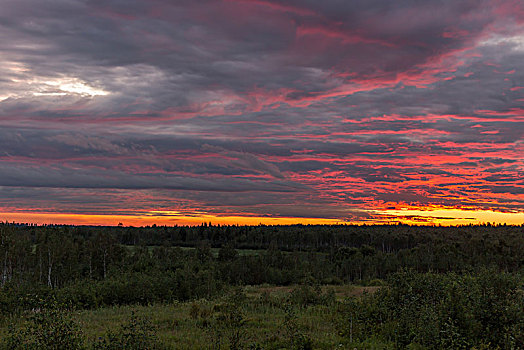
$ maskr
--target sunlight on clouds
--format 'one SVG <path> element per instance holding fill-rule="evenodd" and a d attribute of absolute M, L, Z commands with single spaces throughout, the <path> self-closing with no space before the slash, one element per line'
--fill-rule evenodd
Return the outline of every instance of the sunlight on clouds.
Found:
<path fill-rule="evenodd" d="M 108 95 L 109 92 L 99 88 L 96 88 L 79 79 L 75 78 L 45 79 L 40 78 L 26 79 L 13 78 L 9 80 L 13 83 L 15 88 L 12 92 L 8 92 L 4 94 L 0 94 L 0 101 L 10 98 L 21 98 L 31 96 L 61 96 L 74 95 L 86 97 L 103 96 Z"/>
<path fill-rule="evenodd" d="M 58 91 L 33 93 L 36 95 L 59 95 L 76 94 L 86 96 L 99 96 L 108 95 L 108 92 L 101 89 L 98 89 L 90 86 L 78 79 L 72 78 L 63 78 L 65 79 L 60 79 L 43 81 L 44 86 L 48 85 L 46 86 L 60 90 Z"/>
<path fill-rule="evenodd" d="M 11 60 L 4 60 L 0 59 L 0 74 L 3 78 L 0 82 L 0 102 L 11 98 L 16 99 L 37 96 L 78 96 L 85 97 L 104 96 L 110 93 L 100 87 L 96 87 L 80 78 L 63 75 L 53 77 L 37 74 L 26 64 Z"/>
<path fill-rule="evenodd" d="M 515 51 L 524 52 L 524 34 L 516 34 L 518 35 L 507 36 L 499 35 L 495 35 L 484 41 L 480 42 L 480 46 L 494 46 L 507 45 L 511 46 L 512 50 Z"/>
<path fill-rule="evenodd" d="M 423 209 L 403 209 L 399 210 L 378 210 L 373 212 L 377 214 L 385 215 L 397 218 L 407 218 L 398 220 L 407 223 L 416 223 L 416 218 L 427 219 L 430 223 L 446 225 L 472 224 L 495 223 L 502 223 L 519 225 L 524 224 L 524 213 L 497 212 L 489 210 L 472 210 L 450 209 L 422 210 Z"/>

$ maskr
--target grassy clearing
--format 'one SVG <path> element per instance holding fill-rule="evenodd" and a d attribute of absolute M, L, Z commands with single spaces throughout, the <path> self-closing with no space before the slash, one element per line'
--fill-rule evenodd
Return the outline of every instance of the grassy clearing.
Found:
<path fill-rule="evenodd" d="M 282 286 L 262 285 L 260 286 L 246 286 L 239 289 L 231 289 L 229 293 L 211 300 L 203 299 L 188 302 L 163 304 L 109 307 L 91 310 L 78 310 L 73 313 L 73 319 L 78 323 L 84 334 L 88 344 L 93 344 L 109 330 L 116 331 L 131 318 L 132 314 L 149 320 L 154 328 L 159 339 L 168 349 L 197 349 L 216 348 L 220 341 L 222 348 L 228 348 L 228 335 L 232 332 L 231 328 L 224 328 L 220 313 L 224 305 L 230 305 L 231 295 L 241 295 L 241 300 L 233 306 L 242 314 L 241 326 L 237 327 L 243 348 L 283 349 L 291 347 L 292 333 L 300 334 L 311 340 L 314 349 L 347 348 L 347 340 L 339 335 L 334 321 L 336 306 L 332 304 L 301 305 L 296 302 L 289 302 L 293 297 L 293 293 L 300 290 L 301 286 Z M 334 286 L 322 286 L 317 292 L 320 296 L 331 292 L 337 301 L 375 291 L 379 287 L 367 287 L 352 285 L 338 285 Z M 0 327 L 0 339 L 8 333 L 8 324 L 16 324 L 20 327 L 25 317 L 6 319 Z M 294 328 L 290 329 L 290 306 L 293 318 L 291 322 Z"/>
<path fill-rule="evenodd" d="M 235 249 L 239 256 L 258 256 L 262 253 L 267 251 L 264 249 Z M 297 254 L 303 256 L 310 254 L 321 256 L 326 256 L 329 254 L 322 252 L 294 251 L 295 252 L 286 251 L 281 251 L 282 254 L 286 255 Z M 178 248 L 185 252 L 194 252 L 197 248 L 193 247 L 183 246 L 175 246 L 172 248 Z M 212 247 L 211 246 L 210 250 L 213 257 L 217 258 L 219 254 L 220 248 Z M 134 252 L 138 247 L 134 245 L 120 245 L 129 251 Z M 150 253 L 156 248 L 161 246 L 150 245 L 146 247 Z"/>
<path fill-rule="evenodd" d="M 93 342 L 109 329 L 117 329 L 134 311 L 137 316 L 149 318 L 156 329 L 159 339 L 170 348 L 183 349 L 198 349 L 207 348 L 217 341 L 217 335 L 220 331 L 214 322 L 216 318 L 216 309 L 226 301 L 223 297 L 211 300 L 200 300 L 191 302 L 142 306 L 126 306 L 79 311 L 75 313 L 75 318 L 81 326 L 89 342 Z M 279 287 L 265 285 L 263 286 L 247 286 L 242 289 L 245 299 L 239 304 L 243 317 L 243 324 L 241 328 L 242 343 L 247 346 L 257 344 L 261 345 L 266 349 L 275 349 L 286 347 L 290 336 L 285 326 L 286 320 L 285 301 L 297 286 Z M 337 333 L 333 319 L 333 307 L 326 305 L 316 305 L 305 307 L 295 306 L 293 309 L 298 330 L 313 340 L 314 349 L 332 349 L 344 344 L 344 340 Z M 334 289 L 337 299 L 361 294 L 376 287 L 362 287 L 350 285 L 322 287 L 325 291 L 329 288 Z"/>

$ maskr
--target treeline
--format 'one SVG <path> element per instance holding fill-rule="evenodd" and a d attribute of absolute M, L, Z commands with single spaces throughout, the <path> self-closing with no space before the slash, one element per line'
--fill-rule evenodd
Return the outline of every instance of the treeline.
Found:
<path fill-rule="evenodd" d="M 389 252 L 412 248 L 427 243 L 435 244 L 452 242 L 459 243 L 465 240 L 475 240 L 479 244 L 496 245 L 500 243 L 500 249 L 506 249 L 505 244 L 517 239 L 522 241 L 524 232 L 524 225 L 467 225 L 454 227 L 432 226 L 388 225 L 281 225 L 269 226 L 265 225 L 249 226 L 203 224 L 199 226 L 148 226 L 144 227 L 102 226 L 78 226 L 56 225 L 39 226 L 35 225 L 0 223 L 2 229 L 10 228 L 20 234 L 28 233 L 34 243 L 39 233 L 53 231 L 65 232 L 84 239 L 90 239 L 101 233 L 109 235 L 118 243 L 123 245 L 168 246 L 179 246 L 194 247 L 204 241 L 209 243 L 212 247 L 220 247 L 226 244 L 232 244 L 237 249 L 266 249 L 272 246 L 284 251 L 304 251 L 331 252 L 333 248 L 342 246 L 359 247 L 363 245 L 369 245 L 384 252 Z"/>
<path fill-rule="evenodd" d="M 32 308 L 35 297 L 52 295 L 83 308 L 91 308 L 106 305 L 145 303 L 183 300 L 212 295 L 229 285 L 264 284 L 286 285 L 308 281 L 326 284 L 333 284 L 357 281 L 370 284 L 375 279 L 383 279 L 402 268 L 408 268 L 418 272 L 475 272 L 489 267 L 497 271 L 516 272 L 521 271 L 524 263 L 524 226 L 415 227 L 402 225 L 378 226 L 221 226 L 205 225 L 194 227 L 149 227 L 143 228 L 121 227 L 41 226 L 2 224 L 0 228 L 0 310 L 10 313 L 14 310 Z"/>

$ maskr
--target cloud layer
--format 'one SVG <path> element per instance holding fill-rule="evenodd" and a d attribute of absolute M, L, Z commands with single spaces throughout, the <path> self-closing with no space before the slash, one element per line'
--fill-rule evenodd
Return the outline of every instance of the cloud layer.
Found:
<path fill-rule="evenodd" d="M 5 0 L 0 17 L 0 212 L 48 212 L 81 214 L 140 215 L 161 211 L 178 213 L 272 217 L 327 218 L 344 221 L 381 222 L 400 218 L 387 211 L 461 209 L 466 219 L 471 211 L 509 212 L 524 222 L 524 7 L 521 1 L 478 0 L 400 1 L 375 0 L 335 1 L 255 0 L 155 1 Z"/>

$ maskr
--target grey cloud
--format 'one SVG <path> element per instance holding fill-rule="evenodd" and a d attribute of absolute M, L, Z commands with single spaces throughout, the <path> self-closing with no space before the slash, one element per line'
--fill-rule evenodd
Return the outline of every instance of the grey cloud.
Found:
<path fill-rule="evenodd" d="M 99 171 L 90 169 L 79 170 L 64 167 L 58 168 L 19 166 L 15 167 L 5 164 L 0 164 L 0 186 L 10 186 L 70 188 L 105 188 L 128 189 L 154 189 L 159 188 L 177 190 L 216 191 L 229 191 L 233 192 L 254 191 L 293 192 L 306 187 L 295 183 L 279 181 L 270 182 L 260 181 L 255 182 L 242 179 L 208 179 L 163 175 L 140 175 L 108 170 Z"/>
<path fill-rule="evenodd" d="M 233 162 L 234 165 L 242 168 L 246 168 L 250 170 L 254 170 L 269 174 L 276 178 L 283 179 L 284 175 L 282 174 L 277 166 L 271 163 L 264 161 L 252 154 L 248 153 L 229 151 L 223 148 L 215 146 L 205 144 L 201 147 L 203 151 L 207 151 L 216 152 L 225 156 L 230 157 L 236 158 L 237 160 Z"/>

